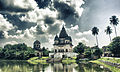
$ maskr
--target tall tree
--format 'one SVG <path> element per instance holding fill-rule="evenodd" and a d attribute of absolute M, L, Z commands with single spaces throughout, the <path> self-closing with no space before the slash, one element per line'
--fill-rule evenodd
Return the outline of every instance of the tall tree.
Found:
<path fill-rule="evenodd" d="M 117 38 L 117 34 L 116 27 L 119 23 L 119 20 L 118 19 L 115 15 L 111 17 L 110 20 L 110 25 L 111 23 L 114 27 L 116 36 Z"/>
<path fill-rule="evenodd" d="M 92 29 L 92 33 L 95 37 L 96 35 L 96 41 L 98 47 L 98 38 L 97 37 L 99 30 L 97 27 L 93 27 Z"/>
<path fill-rule="evenodd" d="M 88 47 L 86 46 L 82 43 L 81 42 L 76 46 L 74 47 L 73 52 L 80 54 L 84 53 L 84 50 Z"/>
<path fill-rule="evenodd" d="M 107 35 L 108 33 L 110 40 L 111 43 L 111 38 L 110 34 L 112 33 L 112 30 L 110 26 L 107 26 L 107 29 L 105 31 Z"/>

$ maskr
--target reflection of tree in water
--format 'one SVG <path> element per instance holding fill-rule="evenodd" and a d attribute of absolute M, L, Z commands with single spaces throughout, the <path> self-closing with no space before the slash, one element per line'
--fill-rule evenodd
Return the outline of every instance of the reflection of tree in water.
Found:
<path fill-rule="evenodd" d="M 77 67 L 75 69 L 79 72 L 112 72 L 106 68 L 101 68 L 100 65 L 99 65 L 92 63 L 86 63 L 88 64 L 83 63 L 79 63 Z"/>
<path fill-rule="evenodd" d="M 44 72 L 46 67 L 49 65 L 47 64 L 38 64 L 36 65 L 30 64 L 24 61 L 0 61 L 0 68 L 1 72 L 40 72 L 40 71 Z"/>
<path fill-rule="evenodd" d="M 73 68 L 77 65 L 73 64 L 67 64 L 59 63 L 55 63 L 53 66 L 53 72 L 73 72 Z"/>

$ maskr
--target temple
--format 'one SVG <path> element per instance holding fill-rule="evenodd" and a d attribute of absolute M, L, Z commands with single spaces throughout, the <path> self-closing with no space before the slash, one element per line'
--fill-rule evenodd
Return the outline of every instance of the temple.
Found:
<path fill-rule="evenodd" d="M 72 43 L 72 39 L 71 36 L 68 35 L 63 25 L 61 32 L 60 30 L 60 32 L 59 37 L 57 34 L 54 39 L 54 45 L 53 43 L 54 48 L 54 50 L 53 48 L 54 53 L 51 53 L 48 55 L 55 58 L 60 57 L 60 58 L 67 57 L 73 57 L 77 55 L 74 53 L 73 52 L 73 48 L 71 47 L 73 47 Z"/>

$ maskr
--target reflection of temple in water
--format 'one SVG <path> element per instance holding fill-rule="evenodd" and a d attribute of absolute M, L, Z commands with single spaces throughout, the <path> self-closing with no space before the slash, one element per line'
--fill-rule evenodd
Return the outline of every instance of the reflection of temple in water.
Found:
<path fill-rule="evenodd" d="M 74 64 L 64 64 L 61 63 L 57 64 L 53 64 L 53 72 L 74 72 L 74 68 L 78 65 Z"/>

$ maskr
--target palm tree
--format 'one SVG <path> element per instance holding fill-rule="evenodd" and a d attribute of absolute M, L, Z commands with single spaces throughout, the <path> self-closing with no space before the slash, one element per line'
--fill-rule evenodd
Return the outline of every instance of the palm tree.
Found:
<path fill-rule="evenodd" d="M 96 39 L 97 45 L 98 47 L 98 38 L 97 37 L 99 30 L 97 27 L 93 27 L 92 29 L 92 33 L 95 37 L 96 35 Z"/>
<path fill-rule="evenodd" d="M 114 15 L 114 17 L 113 15 L 110 19 L 110 25 L 111 23 L 114 27 L 116 36 L 117 38 L 117 34 L 116 27 L 117 26 L 119 22 L 118 18 Z"/>
<path fill-rule="evenodd" d="M 111 43 L 111 38 L 110 34 L 112 33 L 112 30 L 110 26 L 107 26 L 107 29 L 105 31 L 107 35 L 108 33 L 110 40 Z"/>

